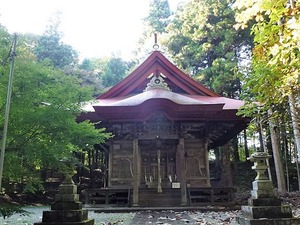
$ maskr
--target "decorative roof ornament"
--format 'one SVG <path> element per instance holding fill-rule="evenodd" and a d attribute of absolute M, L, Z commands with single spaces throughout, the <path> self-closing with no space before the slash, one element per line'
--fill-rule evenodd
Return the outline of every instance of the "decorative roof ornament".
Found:
<path fill-rule="evenodd" d="M 154 43 L 153 48 L 155 51 L 159 49 L 159 45 L 157 43 L 157 33 L 154 33 Z"/>
<path fill-rule="evenodd" d="M 146 89 L 143 91 L 146 91 L 154 89 L 163 89 L 168 91 L 172 91 L 171 90 L 168 86 L 169 85 L 165 82 L 166 81 L 163 79 L 167 77 L 161 73 L 157 70 L 154 75 L 153 73 L 147 78 L 151 78 L 150 82 L 147 85 Z"/>

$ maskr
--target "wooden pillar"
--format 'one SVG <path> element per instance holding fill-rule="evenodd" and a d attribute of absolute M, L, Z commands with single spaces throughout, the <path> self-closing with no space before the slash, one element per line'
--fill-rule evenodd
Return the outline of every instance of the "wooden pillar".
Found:
<path fill-rule="evenodd" d="M 210 173 L 209 162 L 209 158 L 208 143 L 208 139 L 206 139 L 204 145 L 205 162 L 206 163 L 205 167 L 206 165 L 206 170 L 207 182 L 206 182 L 208 186 L 211 186 L 210 179 Z"/>
<path fill-rule="evenodd" d="M 139 154 L 138 139 L 134 139 L 133 142 L 133 178 L 133 206 L 139 206 L 139 187 L 140 179 L 139 158 Z"/>
<path fill-rule="evenodd" d="M 187 194 L 186 177 L 186 171 L 185 160 L 185 152 L 184 139 L 180 137 L 178 147 L 179 162 L 180 170 L 179 169 L 180 174 L 180 178 L 181 196 L 181 205 L 183 206 L 187 205 Z"/>
<path fill-rule="evenodd" d="M 161 152 L 159 148 L 157 151 L 157 164 L 158 178 L 158 182 L 157 191 L 158 193 L 162 193 L 162 188 L 161 181 L 162 183 L 161 172 Z"/>
<path fill-rule="evenodd" d="M 109 155 L 108 159 L 109 157 L 108 168 L 108 175 L 107 173 L 108 179 L 108 184 L 107 184 L 109 188 L 111 185 L 112 170 L 113 168 L 113 152 L 115 151 L 114 148 L 113 141 L 110 141 L 110 148 Z"/>

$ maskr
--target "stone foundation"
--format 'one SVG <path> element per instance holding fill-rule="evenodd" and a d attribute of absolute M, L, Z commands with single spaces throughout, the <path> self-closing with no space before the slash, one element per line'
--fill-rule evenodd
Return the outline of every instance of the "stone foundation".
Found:
<path fill-rule="evenodd" d="M 79 200 L 79 197 L 77 193 L 77 188 L 73 181 L 70 178 L 65 180 L 59 188 L 59 193 L 56 195 L 55 202 L 51 207 L 51 211 L 44 211 L 43 214 L 42 222 L 36 223 L 33 225 L 94 225 L 94 219 L 88 219 L 88 211 L 82 209 L 82 204 Z"/>
<path fill-rule="evenodd" d="M 275 218 L 269 219 L 265 218 L 257 219 L 251 219 L 242 217 L 238 217 L 237 219 L 236 217 L 237 222 L 242 225 L 299 225 L 300 223 L 300 222 L 299 218 Z"/>

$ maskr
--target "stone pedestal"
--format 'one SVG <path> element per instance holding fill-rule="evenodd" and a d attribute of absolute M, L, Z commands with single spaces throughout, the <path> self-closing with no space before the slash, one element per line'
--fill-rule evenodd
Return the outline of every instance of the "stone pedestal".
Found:
<path fill-rule="evenodd" d="M 77 187 L 74 183 L 71 178 L 67 178 L 59 187 L 59 193 L 56 195 L 55 202 L 51 207 L 51 211 L 44 211 L 43 214 L 42 222 L 36 223 L 33 225 L 94 225 L 94 219 L 88 219 L 88 211 L 82 209 L 82 204 L 79 200 L 79 197 L 77 193 Z"/>
<path fill-rule="evenodd" d="M 272 183 L 265 174 L 265 172 L 267 169 L 266 159 L 270 157 L 268 154 L 261 152 L 255 152 L 249 159 L 254 162 L 254 166 L 252 168 L 257 172 L 257 176 L 252 184 L 253 188 L 251 192 L 251 196 L 248 201 L 248 205 L 242 207 L 242 216 L 236 218 L 237 222 L 242 225 L 300 225 L 300 218 L 292 218 L 292 211 L 291 207 L 282 204 L 281 200 L 275 196 L 274 189 Z"/>

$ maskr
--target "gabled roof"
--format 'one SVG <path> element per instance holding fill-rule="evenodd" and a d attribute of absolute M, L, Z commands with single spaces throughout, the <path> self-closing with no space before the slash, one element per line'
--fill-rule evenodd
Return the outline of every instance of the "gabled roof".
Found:
<path fill-rule="evenodd" d="M 204 123 L 203 127 L 194 128 L 200 133 L 201 128 L 210 140 L 210 147 L 216 147 L 224 144 L 241 131 L 247 127 L 249 119 L 236 115 L 239 108 L 244 105 L 244 101 L 223 97 L 214 92 L 197 82 L 178 68 L 158 51 L 154 51 L 148 58 L 129 75 L 119 83 L 105 93 L 98 96 L 97 98 L 87 110 L 87 112 L 82 114 L 78 117 L 78 121 L 89 120 L 92 122 L 117 123 L 126 123 L 145 122 L 150 120 L 157 115 L 161 115 L 171 121 L 174 122 L 182 121 L 195 124 Z"/>
<path fill-rule="evenodd" d="M 120 97 L 127 96 L 131 94 L 137 93 L 141 93 L 144 89 L 149 81 L 148 77 L 152 74 L 160 73 L 164 75 L 165 81 L 172 90 L 172 86 L 178 88 L 182 94 L 195 95 L 209 96 L 214 97 L 218 97 L 219 95 L 197 82 L 188 75 L 179 69 L 172 63 L 163 55 L 158 51 L 154 51 L 146 60 L 129 75 L 124 79 L 112 88 L 107 92 L 98 96 L 97 99 L 102 99 Z M 172 91 L 177 92 L 176 89 Z"/>

